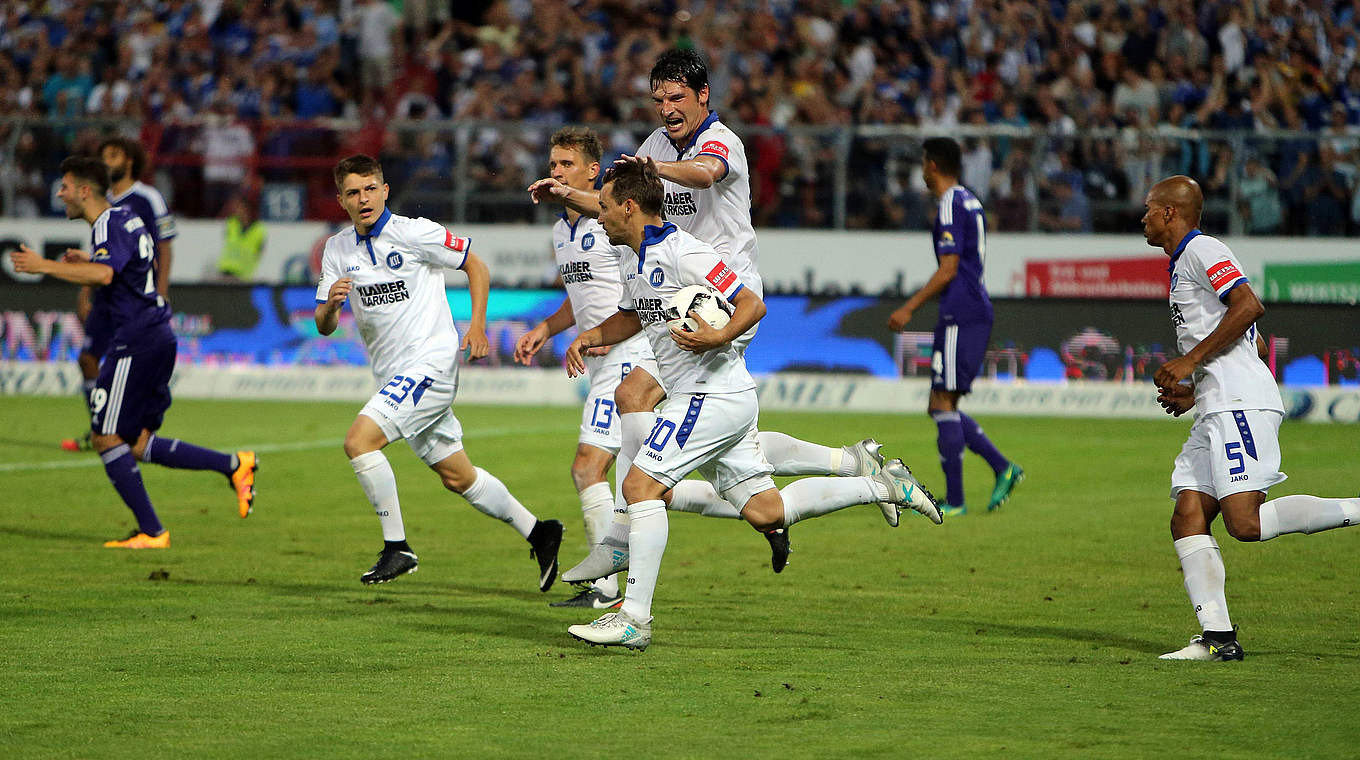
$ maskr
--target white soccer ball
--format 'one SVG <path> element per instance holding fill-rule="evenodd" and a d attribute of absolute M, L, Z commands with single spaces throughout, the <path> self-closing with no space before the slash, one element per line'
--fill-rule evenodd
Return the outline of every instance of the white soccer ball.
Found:
<path fill-rule="evenodd" d="M 693 310 L 706 322 L 715 329 L 720 329 L 726 326 L 730 320 L 732 309 L 719 292 L 707 285 L 694 285 L 685 287 L 673 294 L 669 302 L 667 313 L 669 326 L 684 332 L 696 332 L 697 325 L 692 317 L 687 316 Z"/>

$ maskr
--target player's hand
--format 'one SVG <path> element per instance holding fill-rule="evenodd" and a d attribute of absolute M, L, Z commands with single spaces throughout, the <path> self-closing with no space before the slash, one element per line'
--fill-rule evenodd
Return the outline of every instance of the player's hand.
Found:
<path fill-rule="evenodd" d="M 914 314 L 914 310 L 904 305 L 893 312 L 890 316 L 887 324 L 890 330 L 894 332 L 901 332 L 911 320 Z"/>
<path fill-rule="evenodd" d="M 1170 360 L 1161 366 L 1154 375 L 1154 382 L 1160 390 L 1169 390 L 1191 375 L 1195 368 L 1195 362 L 1184 355 Z"/>
<path fill-rule="evenodd" d="M 586 371 L 586 367 L 582 352 L 590 349 L 583 345 L 581 336 L 578 336 L 567 348 L 565 356 L 565 360 L 568 376 L 574 378 L 583 375 Z"/>
<path fill-rule="evenodd" d="M 1194 387 L 1189 385 L 1178 384 L 1170 388 L 1160 390 L 1157 400 L 1166 412 L 1174 417 L 1178 417 L 1191 409 L 1195 404 Z"/>
<path fill-rule="evenodd" d="M 516 344 L 513 358 L 515 362 L 527 366 L 531 365 L 531 360 L 546 342 L 549 337 L 547 327 L 541 323 L 520 337 Z"/>
<path fill-rule="evenodd" d="M 349 277 L 344 277 L 335 282 L 330 288 L 327 299 L 327 309 L 332 312 L 338 312 L 342 307 L 353 287 L 353 278 Z"/>
<path fill-rule="evenodd" d="M 649 156 L 645 157 L 639 157 L 635 155 L 623 154 L 613 162 L 617 166 L 631 164 L 635 164 L 649 166 L 654 170 L 658 170 L 657 165 L 653 158 Z"/>
<path fill-rule="evenodd" d="M 21 243 L 19 249 L 10 252 L 9 256 L 16 272 L 40 274 L 45 272 L 45 258 L 25 245 Z"/>
<path fill-rule="evenodd" d="M 569 188 L 564 184 L 553 178 L 545 178 L 532 183 L 527 189 L 531 195 L 532 202 L 536 204 L 542 201 L 554 201 L 561 202 L 569 194 Z"/>
<path fill-rule="evenodd" d="M 75 263 L 90 262 L 92 258 L 90 253 L 79 249 L 69 248 L 63 254 L 61 261 L 65 263 Z"/>
<path fill-rule="evenodd" d="M 729 342 L 720 331 L 714 328 L 701 318 L 696 311 L 692 310 L 686 315 L 692 318 L 697 327 L 697 331 L 689 332 L 682 330 L 678 322 L 670 328 L 671 336 L 675 343 L 684 350 L 696 353 L 702 353 L 722 346 Z"/>
<path fill-rule="evenodd" d="M 601 357 L 607 355 L 614 346 L 596 346 L 594 347 L 586 348 L 583 352 L 584 356 Z"/>
<path fill-rule="evenodd" d="M 463 338 L 460 348 L 464 353 L 465 360 L 476 361 L 488 355 L 489 351 L 489 340 L 484 330 L 474 328 L 470 326 Z"/>

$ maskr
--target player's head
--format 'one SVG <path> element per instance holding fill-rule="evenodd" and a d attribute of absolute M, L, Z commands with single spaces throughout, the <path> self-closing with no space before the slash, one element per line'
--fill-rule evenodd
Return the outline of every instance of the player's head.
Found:
<path fill-rule="evenodd" d="M 62 161 L 60 168 L 62 176 L 58 197 L 65 205 L 68 219 L 86 218 L 88 208 L 106 203 L 105 196 L 110 184 L 108 169 L 100 159 L 87 156 L 71 156 Z"/>
<path fill-rule="evenodd" d="M 340 204 L 345 210 L 358 230 L 365 233 L 382 215 L 390 190 L 384 180 L 381 165 L 375 158 L 361 154 L 356 154 L 340 161 L 333 170 L 338 192 L 337 197 Z"/>
<path fill-rule="evenodd" d="M 1175 175 L 1156 183 L 1148 192 L 1145 198 L 1145 213 L 1142 218 L 1145 237 L 1150 245 L 1169 249 L 1177 244 L 1188 232 L 1199 224 L 1203 203 L 1203 195 L 1200 187 L 1194 179 L 1183 175 Z"/>
<path fill-rule="evenodd" d="M 146 165 L 146 151 L 139 142 L 125 137 L 111 137 L 103 141 L 99 148 L 99 155 L 109 170 L 111 183 L 117 183 L 128 177 L 135 181 L 141 177 Z"/>
<path fill-rule="evenodd" d="M 697 52 L 686 49 L 672 49 L 659 56 L 651 71 L 650 82 L 654 106 L 668 137 L 674 142 L 683 144 L 689 140 L 708 115 L 709 92 L 707 67 Z"/>
<path fill-rule="evenodd" d="M 640 242 L 643 226 L 660 222 L 664 192 L 661 180 L 654 165 L 641 162 L 630 162 L 615 165 L 606 171 L 599 197 L 600 211 L 598 220 L 611 240 L 635 246 Z"/>
<path fill-rule="evenodd" d="M 932 137 L 923 142 L 922 174 L 927 187 L 938 195 L 949 188 L 935 186 L 947 182 L 951 186 L 956 182 L 961 172 L 961 148 L 956 140 L 946 137 Z"/>
<path fill-rule="evenodd" d="M 581 189 L 593 189 L 600 172 L 600 165 L 603 149 L 599 136 L 590 128 L 579 126 L 566 126 L 554 133 L 550 139 L 549 176 L 571 187 Z"/>

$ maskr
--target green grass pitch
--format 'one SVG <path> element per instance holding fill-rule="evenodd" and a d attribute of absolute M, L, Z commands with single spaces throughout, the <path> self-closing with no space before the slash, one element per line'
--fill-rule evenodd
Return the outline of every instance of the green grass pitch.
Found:
<path fill-rule="evenodd" d="M 793 562 L 781 576 L 769 572 L 766 542 L 743 523 L 676 514 L 657 594 L 652 648 L 642 654 L 586 647 L 564 631 L 592 614 L 546 606 L 570 592 L 563 584 L 541 595 L 526 543 L 443 488 L 402 443 L 389 449 L 420 571 L 390 584 L 366 588 L 356 581 L 381 546 L 379 528 L 338 445 L 359 404 L 178 401 L 162 433 L 218 448 L 256 447 L 263 453 L 256 513 L 243 522 L 221 476 L 143 467 L 149 491 L 174 539 L 170 551 L 119 552 L 99 547 L 132 525 L 92 454 L 65 454 L 55 444 L 84 424 L 75 399 L 0 397 L 0 652 L 0 756 L 108 758 L 348 757 L 971 758 L 1355 757 L 1360 751 L 1354 706 L 1360 694 L 1360 530 L 1286 537 L 1261 545 L 1239 545 L 1218 528 L 1229 576 L 1229 600 L 1248 658 L 1241 664 L 1167 663 L 1155 659 L 1197 632 L 1169 537 L 1168 474 L 1189 422 L 992 418 L 983 421 L 998 446 L 1026 467 L 1028 478 L 1000 513 L 983 513 L 991 475 L 976 456 L 967 461 L 968 498 L 976 513 L 935 527 L 915 514 L 889 530 L 875 507 L 859 507 L 795 526 Z M 579 507 L 567 473 L 579 416 L 574 409 L 468 407 L 459 409 L 472 460 L 498 475 L 532 511 L 567 523 L 564 567 L 584 556 Z M 874 435 L 941 492 L 933 427 L 925 416 L 768 414 L 761 426 L 832 444 Z M 1289 480 L 1275 492 L 1354 496 L 1360 488 L 1360 427 L 1288 424 L 1281 437 Z"/>

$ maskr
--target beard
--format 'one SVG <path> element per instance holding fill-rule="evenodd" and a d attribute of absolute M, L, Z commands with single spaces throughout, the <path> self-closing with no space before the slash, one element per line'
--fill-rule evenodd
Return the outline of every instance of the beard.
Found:
<path fill-rule="evenodd" d="M 110 169 L 110 178 L 111 182 L 116 183 L 121 182 L 128 174 L 128 166 L 123 166 L 116 169 Z"/>

